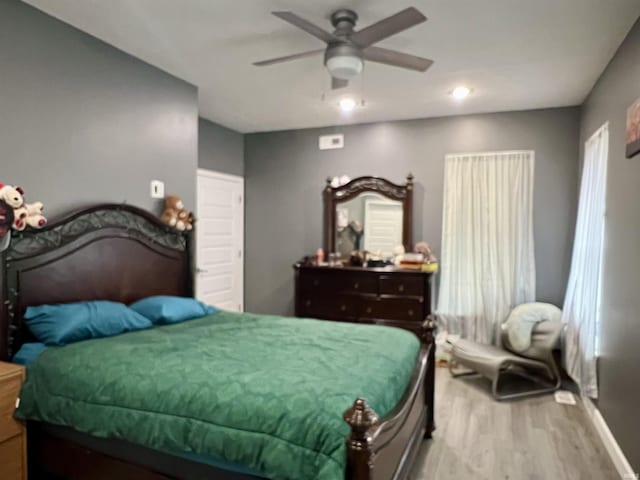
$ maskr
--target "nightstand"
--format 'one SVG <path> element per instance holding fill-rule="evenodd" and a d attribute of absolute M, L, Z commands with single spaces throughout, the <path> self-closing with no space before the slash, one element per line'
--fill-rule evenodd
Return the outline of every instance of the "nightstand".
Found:
<path fill-rule="evenodd" d="M 27 480 L 27 446 L 26 442 L 27 436 L 25 425 L 13 418 L 16 402 L 23 382 L 25 378 L 25 367 L 8 363 L 0 362 L 0 478 L 4 480 Z"/>

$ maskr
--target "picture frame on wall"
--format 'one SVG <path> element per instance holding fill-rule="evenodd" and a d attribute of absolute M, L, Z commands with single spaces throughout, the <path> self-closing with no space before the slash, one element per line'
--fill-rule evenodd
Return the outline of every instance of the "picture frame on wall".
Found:
<path fill-rule="evenodd" d="M 639 153 L 640 153 L 640 98 L 638 98 L 629 108 L 627 112 L 626 144 L 626 157 L 631 158 Z"/>

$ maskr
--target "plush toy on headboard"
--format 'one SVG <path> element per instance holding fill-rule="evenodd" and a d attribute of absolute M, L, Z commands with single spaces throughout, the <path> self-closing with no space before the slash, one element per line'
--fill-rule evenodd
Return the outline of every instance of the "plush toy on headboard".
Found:
<path fill-rule="evenodd" d="M 193 229 L 193 216 L 191 212 L 184 207 L 184 205 L 179 196 L 173 195 L 168 195 L 165 200 L 165 209 L 161 215 L 161 219 L 164 223 L 181 231 L 188 231 Z"/>
<path fill-rule="evenodd" d="M 12 209 L 13 218 L 11 226 L 15 231 L 22 231 L 28 226 L 35 228 L 42 228 L 47 222 L 46 218 L 42 215 L 43 205 L 40 201 L 32 204 L 26 204 L 24 201 L 24 192 L 22 188 L 9 185 L 0 184 L 0 200 Z"/>
<path fill-rule="evenodd" d="M 23 205 L 24 201 L 24 191 L 21 189 L 23 188 L 6 185 L 0 183 L 0 199 L 6 202 L 11 208 L 15 209 L 19 208 Z"/>
<path fill-rule="evenodd" d="M 27 225 L 33 228 L 41 228 L 47 223 L 47 219 L 42 214 L 44 207 L 42 202 L 33 202 L 35 203 L 23 205 L 27 211 L 27 217 L 23 220 Z"/>

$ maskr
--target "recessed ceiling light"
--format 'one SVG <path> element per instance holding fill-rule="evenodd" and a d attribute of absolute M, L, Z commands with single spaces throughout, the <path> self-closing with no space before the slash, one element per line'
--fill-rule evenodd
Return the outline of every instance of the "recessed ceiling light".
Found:
<path fill-rule="evenodd" d="M 458 86 L 451 92 L 451 96 L 455 98 L 456 99 L 461 100 L 465 98 L 471 93 L 471 89 L 465 86 Z"/>
<path fill-rule="evenodd" d="M 340 99 L 339 104 L 339 106 L 341 111 L 346 113 L 350 112 L 354 110 L 356 106 L 356 102 L 353 98 L 349 97 L 347 97 Z"/>

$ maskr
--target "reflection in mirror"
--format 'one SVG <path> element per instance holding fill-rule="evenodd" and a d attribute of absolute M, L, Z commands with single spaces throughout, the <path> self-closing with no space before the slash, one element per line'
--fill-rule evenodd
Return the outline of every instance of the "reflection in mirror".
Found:
<path fill-rule="evenodd" d="M 395 247 L 403 244 L 403 204 L 399 201 L 389 199 L 379 194 L 370 192 L 364 192 L 349 200 L 336 205 L 335 251 L 342 257 L 347 257 L 355 250 L 365 250 L 386 257 L 391 256 Z"/>

